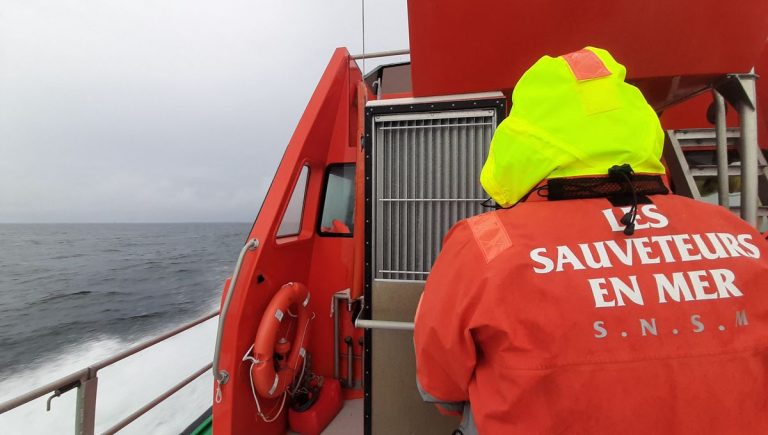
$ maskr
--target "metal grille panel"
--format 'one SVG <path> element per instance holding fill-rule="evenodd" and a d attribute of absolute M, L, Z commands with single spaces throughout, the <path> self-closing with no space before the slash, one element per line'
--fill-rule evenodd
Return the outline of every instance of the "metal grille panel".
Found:
<path fill-rule="evenodd" d="M 481 213 L 483 209 L 481 202 L 486 198 L 478 179 L 497 122 L 494 110 L 460 111 L 401 115 L 384 115 L 375 117 L 373 126 L 374 184 L 374 259 L 376 279 L 425 280 L 441 247 L 443 238 L 452 225 L 462 219 Z"/>

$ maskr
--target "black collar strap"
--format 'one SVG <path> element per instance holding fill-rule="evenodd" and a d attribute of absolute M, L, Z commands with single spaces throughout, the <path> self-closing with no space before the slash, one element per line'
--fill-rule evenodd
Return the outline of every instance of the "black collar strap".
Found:
<path fill-rule="evenodd" d="M 557 178 L 549 179 L 546 186 L 541 189 L 547 192 L 543 196 L 552 201 L 561 200 L 596 198 L 608 198 L 616 196 L 629 196 L 633 194 L 631 187 L 626 181 L 606 176 L 578 178 Z M 637 195 L 647 195 L 668 194 L 669 192 L 660 175 L 650 175 L 634 174 L 631 178 L 631 182 L 635 189 Z"/>

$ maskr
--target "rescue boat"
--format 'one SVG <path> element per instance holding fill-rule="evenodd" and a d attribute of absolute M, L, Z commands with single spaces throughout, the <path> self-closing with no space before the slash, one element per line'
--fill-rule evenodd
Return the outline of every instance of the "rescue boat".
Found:
<path fill-rule="evenodd" d="M 665 158 L 675 192 L 725 205 L 765 232 L 768 195 L 764 150 L 758 146 L 757 131 L 765 138 L 768 116 L 759 117 L 754 109 L 759 98 L 768 104 L 766 89 L 756 90 L 756 75 L 768 69 L 768 3 L 751 1 L 735 4 L 650 1 L 631 8 L 620 2 L 562 3 L 529 3 L 523 8 L 514 2 L 494 1 L 479 5 L 458 1 L 440 2 L 412 0 L 408 2 L 410 33 L 410 62 L 384 65 L 363 76 L 356 60 L 404 52 L 350 55 L 344 47 L 336 50 L 292 138 L 249 237 L 233 279 L 225 284 L 215 362 L 212 425 L 214 433 L 286 433 L 299 418 L 318 419 L 317 415 L 282 409 L 281 415 L 262 416 L 255 408 L 244 354 L 263 326 L 263 319 L 277 316 L 267 307 L 274 292 L 287 282 L 302 282 L 310 291 L 311 335 L 307 341 L 292 341 L 311 355 L 311 373 L 341 386 L 343 410 L 324 433 L 451 433 L 457 423 L 421 400 L 416 388 L 412 336 L 412 319 L 421 291 L 444 234 L 456 221 L 483 212 L 484 192 L 477 181 L 494 129 L 509 111 L 511 90 L 524 70 L 543 54 L 560 55 L 590 45 L 608 48 L 627 68 L 630 81 L 641 90 L 662 118 L 667 134 Z M 261 409 L 277 407 L 282 399 L 262 397 Z"/>
<path fill-rule="evenodd" d="M 294 132 L 230 278 L 224 283 L 212 371 L 211 410 L 191 425 L 186 433 L 247 434 L 393 434 L 451 433 L 458 423 L 422 401 L 416 386 L 412 335 L 414 311 L 444 235 L 455 222 L 483 212 L 486 198 L 478 179 L 494 129 L 510 110 L 512 90 L 521 74 L 542 55 L 561 55 L 590 45 L 608 49 L 628 69 L 628 77 L 659 113 L 667 133 L 664 156 L 670 183 L 676 193 L 728 207 L 761 230 L 768 231 L 768 168 L 765 155 L 768 124 L 768 111 L 758 115 L 757 108 L 768 103 L 768 86 L 756 86 L 759 74 L 768 72 L 768 1 L 752 0 L 737 2 L 648 0 L 641 4 L 601 0 L 589 2 L 485 2 L 408 0 L 410 49 L 351 55 L 346 48 L 336 48 Z M 408 54 L 411 61 L 385 64 L 364 75 L 359 60 Z M 86 415 L 83 433 L 94 430 Z"/>

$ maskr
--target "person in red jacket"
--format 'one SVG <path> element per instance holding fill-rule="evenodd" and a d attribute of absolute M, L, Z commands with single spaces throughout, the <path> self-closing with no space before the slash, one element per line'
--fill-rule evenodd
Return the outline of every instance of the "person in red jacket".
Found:
<path fill-rule="evenodd" d="M 724 208 L 669 194 L 662 178 L 664 170 L 660 160 L 664 137 L 657 117 L 637 89 L 624 82 L 625 70 L 606 51 L 590 47 L 561 57 L 543 57 L 517 82 L 510 116 L 498 127 L 480 180 L 501 209 L 458 222 L 445 237 L 443 248 L 431 271 L 416 314 L 414 335 L 418 386 L 426 401 L 437 403 L 444 412 L 464 412 L 459 434 L 768 434 L 768 244 L 759 232 Z"/>

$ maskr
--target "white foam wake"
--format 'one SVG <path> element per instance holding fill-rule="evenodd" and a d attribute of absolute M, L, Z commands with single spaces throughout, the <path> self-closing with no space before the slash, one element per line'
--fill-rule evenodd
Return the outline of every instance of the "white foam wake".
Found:
<path fill-rule="evenodd" d="M 217 326 L 217 318 L 213 318 L 198 326 L 104 369 L 99 372 L 96 418 L 96 432 L 100 433 L 211 361 Z M 105 337 L 87 344 L 68 349 L 49 349 L 47 361 L 40 365 L 21 370 L 0 380 L 0 402 L 11 398 L 73 372 L 136 344 L 111 337 Z M 125 428 L 120 434 L 178 434 L 212 404 L 212 375 L 208 372 Z M 76 390 L 72 390 L 53 400 L 51 412 L 45 412 L 46 396 L 1 415 L 0 422 L 3 434 L 73 434 L 74 427 Z"/>

